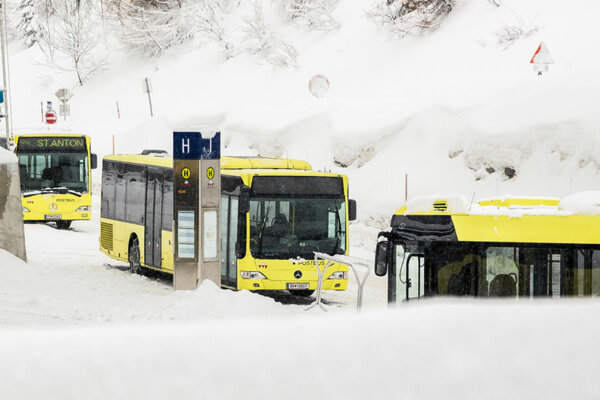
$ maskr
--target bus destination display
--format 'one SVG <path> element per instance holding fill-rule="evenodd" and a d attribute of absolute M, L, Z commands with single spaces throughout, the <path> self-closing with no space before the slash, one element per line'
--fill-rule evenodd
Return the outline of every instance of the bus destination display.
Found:
<path fill-rule="evenodd" d="M 18 151 L 53 151 L 51 150 L 67 152 L 83 152 L 87 151 L 85 137 L 22 137 L 19 138 L 17 147 Z"/>

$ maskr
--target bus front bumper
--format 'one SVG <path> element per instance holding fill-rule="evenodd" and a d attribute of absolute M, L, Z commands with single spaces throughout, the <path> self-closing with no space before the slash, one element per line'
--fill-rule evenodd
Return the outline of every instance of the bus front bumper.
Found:
<path fill-rule="evenodd" d="M 238 290 L 316 290 L 319 282 L 315 280 L 295 280 L 279 281 L 263 279 L 244 279 L 239 276 L 237 284 Z M 322 289 L 325 290 L 338 290 L 342 291 L 347 289 L 348 279 L 324 279 Z"/>
<path fill-rule="evenodd" d="M 45 213 L 33 212 L 23 212 L 23 221 L 49 221 L 72 220 L 91 220 L 91 211 L 85 212 L 78 212 L 56 213 Z"/>

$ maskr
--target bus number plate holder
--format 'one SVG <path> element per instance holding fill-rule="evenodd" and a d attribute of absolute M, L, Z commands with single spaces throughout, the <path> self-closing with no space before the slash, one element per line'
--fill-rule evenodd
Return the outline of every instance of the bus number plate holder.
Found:
<path fill-rule="evenodd" d="M 62 219 L 62 215 L 45 215 L 45 220 L 60 220 Z"/>
<path fill-rule="evenodd" d="M 309 289 L 309 283 L 287 283 L 287 289 L 290 290 L 298 290 Z"/>

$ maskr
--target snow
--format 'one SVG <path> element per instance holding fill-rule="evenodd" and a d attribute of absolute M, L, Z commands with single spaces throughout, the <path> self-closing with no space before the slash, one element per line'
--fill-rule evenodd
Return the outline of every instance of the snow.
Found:
<path fill-rule="evenodd" d="M 0 164 L 16 164 L 18 160 L 16 156 L 11 152 L 1 147 L 0 148 Z"/>
<path fill-rule="evenodd" d="M 594 190 L 596 191 L 588 191 L 577 193 L 567 196 L 560 201 L 559 206 L 560 210 L 570 211 L 574 213 L 592 215 L 600 214 L 600 191 Z"/>
<path fill-rule="evenodd" d="M 74 73 L 48 68 L 37 49 L 10 42 L 11 92 L 14 132 L 61 130 L 89 134 L 98 157 L 112 153 L 113 139 L 118 153 L 139 152 L 145 148 L 172 149 L 172 131 L 192 127 L 222 131 L 223 155 L 284 156 L 306 160 L 316 168 L 348 174 L 351 197 L 358 201 L 359 220 L 350 226 L 350 256 L 372 260 L 378 231 L 387 227 L 394 211 L 404 205 L 406 174 L 409 199 L 440 193 L 455 193 L 463 207 L 482 199 L 507 194 L 562 198 L 559 208 L 537 209 L 547 213 L 597 213 L 599 177 L 600 58 L 596 52 L 600 3 L 586 1 L 504 0 L 499 8 L 484 0 L 461 0 L 437 33 L 394 41 L 364 16 L 369 2 L 341 0 L 333 15 L 340 29 L 308 32 L 290 24 L 275 24 L 278 33 L 298 50 L 297 68 L 270 66 L 260 55 L 238 54 L 228 60 L 217 44 L 179 46 L 153 62 L 130 54 L 111 43 L 111 67 L 78 87 Z M 191 292 L 173 292 L 169 277 L 133 275 L 98 251 L 99 199 L 95 192 L 93 221 L 74 223 L 71 230 L 61 232 L 48 225 L 26 224 L 28 264 L 0 251 L 0 398 L 163 398 L 168 397 L 204 398 L 397 397 L 414 399 L 439 397 L 466 398 L 599 398 L 600 387 L 595 376 L 599 301 L 485 302 L 428 301 L 397 309 L 386 310 L 387 277 L 368 276 L 361 315 L 354 313 L 357 285 L 351 273 L 348 292 L 324 294 L 327 314 L 316 308 L 305 312 L 310 301 L 221 290 L 208 283 Z M 60 88 L 72 88 L 71 115 L 52 128 L 38 125 L 42 108 Z M 503 27 L 522 23 L 538 30 L 508 46 L 498 44 L 497 34 Z M 528 61 L 543 40 L 555 61 L 547 73 L 537 77 Z M 312 97 L 307 84 L 314 75 L 326 76 L 331 86 L 322 98 Z M 141 81 L 151 78 L 153 117 Z M 0 162 L 14 162 L 15 157 L 0 149 Z M 493 213 L 498 210 L 473 208 L 471 212 Z M 93 173 L 97 189 L 101 170 Z M 525 210 L 507 210 L 513 216 Z"/>

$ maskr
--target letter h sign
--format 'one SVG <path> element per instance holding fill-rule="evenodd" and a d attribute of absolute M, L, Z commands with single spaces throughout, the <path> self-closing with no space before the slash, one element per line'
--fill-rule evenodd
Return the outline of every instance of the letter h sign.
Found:
<path fill-rule="evenodd" d="M 173 151 L 174 159 L 187 160 L 199 160 L 201 153 L 201 137 L 199 132 L 173 132 Z"/>

